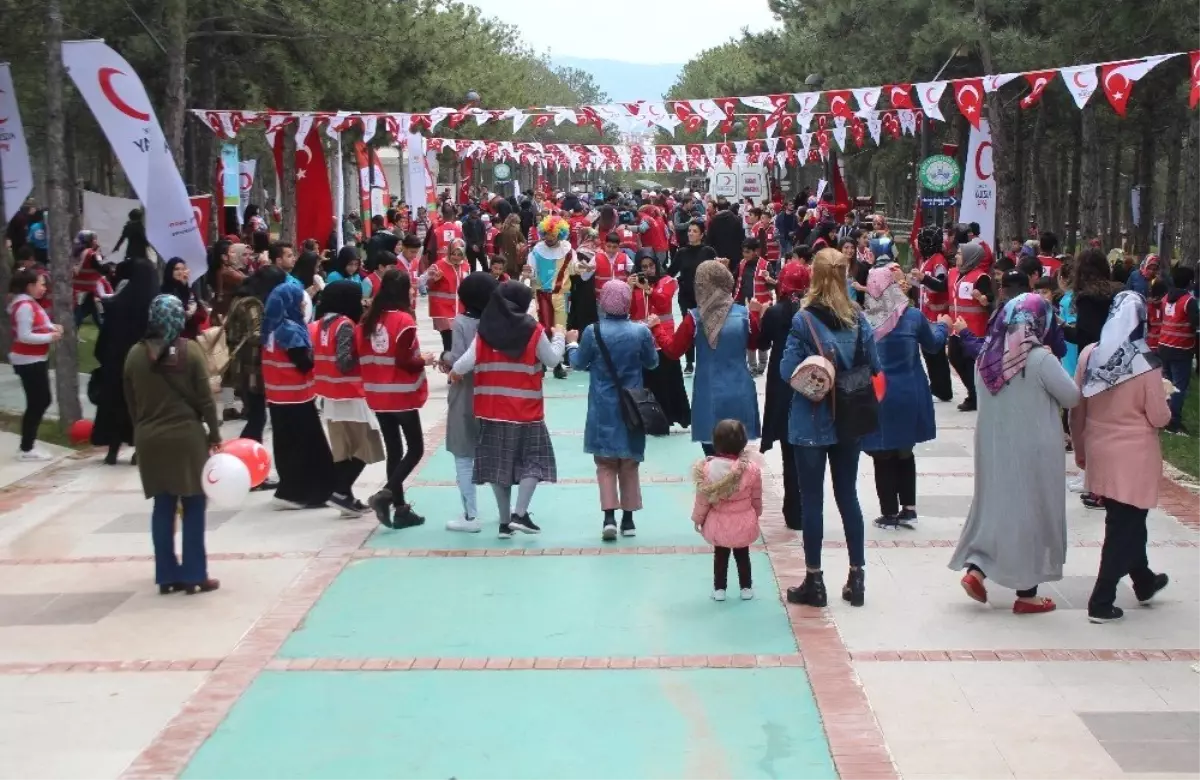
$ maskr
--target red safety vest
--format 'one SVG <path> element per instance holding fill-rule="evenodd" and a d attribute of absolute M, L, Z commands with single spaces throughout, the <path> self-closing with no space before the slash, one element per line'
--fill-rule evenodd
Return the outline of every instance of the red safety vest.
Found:
<path fill-rule="evenodd" d="M 32 329 L 35 334 L 46 334 L 54 332 L 53 324 L 45 309 L 34 298 L 28 297 L 15 301 L 10 310 L 10 320 L 13 339 L 9 353 L 32 358 L 47 359 L 50 349 L 50 343 L 38 344 L 30 344 L 16 340 L 17 326 L 17 313 L 22 306 L 29 307 L 33 315 L 33 324 Z"/>
<path fill-rule="evenodd" d="M 442 276 L 436 281 L 432 280 L 428 281 L 428 310 L 430 318 L 439 318 L 450 319 L 465 310 L 458 298 L 457 292 L 460 284 L 470 271 L 468 263 L 464 262 L 455 267 L 444 259 L 439 259 L 435 264 Z"/>
<path fill-rule="evenodd" d="M 544 419 L 543 372 L 536 354 L 538 344 L 544 333 L 542 326 L 538 325 L 521 356 L 515 359 L 489 346 L 480 337 L 475 340 L 476 360 L 474 370 L 473 410 L 476 417 L 494 421 L 521 423 L 537 422 Z"/>
<path fill-rule="evenodd" d="M 774 225 L 775 224 L 768 222 L 765 232 L 765 241 L 764 248 L 765 258 L 770 261 L 779 260 L 781 256 L 781 252 Z"/>
<path fill-rule="evenodd" d="M 930 322 L 935 322 L 941 316 L 948 313 L 949 308 L 950 294 L 947 264 L 943 254 L 936 253 L 923 263 L 922 275 L 937 277 L 940 271 L 942 276 L 947 277 L 947 290 L 940 292 L 934 291 L 921 284 L 919 291 L 920 310 Z"/>
<path fill-rule="evenodd" d="M 591 223 L 585 215 L 572 216 L 568 219 L 569 231 L 569 239 L 572 247 L 577 249 L 581 242 L 583 237 L 583 232 L 591 227 Z"/>
<path fill-rule="evenodd" d="M 614 262 L 603 252 L 597 252 L 594 256 L 593 261 L 595 265 L 594 277 L 597 293 L 607 282 L 615 279 Z M 624 259 L 624 254 L 620 252 L 621 256 L 617 261 L 623 263 Z"/>
<path fill-rule="evenodd" d="M 404 331 L 417 328 L 412 316 L 402 311 L 394 310 L 383 313 L 373 333 L 365 334 L 361 322 L 356 328 L 356 344 L 365 398 L 370 409 L 376 412 L 399 412 L 420 409 L 428 399 L 428 388 L 424 370 L 408 371 L 395 366 L 395 342 Z M 419 342 L 414 338 L 413 356 L 419 355 Z"/>
<path fill-rule="evenodd" d="M 500 232 L 499 228 L 492 226 L 487 230 L 485 245 L 485 250 L 488 255 L 496 254 L 496 239 Z"/>
<path fill-rule="evenodd" d="M 1172 303 L 1164 299 L 1162 303 L 1162 327 L 1158 346 L 1188 351 L 1195 348 L 1197 337 L 1189 322 L 1188 312 L 1193 296 L 1189 293 L 1182 296 Z"/>
<path fill-rule="evenodd" d="M 667 252 L 669 248 L 669 242 L 667 236 L 667 230 L 664 221 L 660 218 L 647 213 L 642 215 L 642 218 L 650 223 L 650 228 L 642 236 L 643 245 L 655 252 Z"/>
<path fill-rule="evenodd" d="M 634 321 L 645 321 L 651 313 L 658 316 L 661 325 L 665 326 L 665 331 L 670 334 L 674 333 L 675 323 L 672 305 L 679 286 L 673 277 L 660 277 L 656 282 L 652 290 L 648 293 L 638 289 L 633 290 L 630 314 L 630 319 Z"/>
<path fill-rule="evenodd" d="M 1159 343 L 1163 319 L 1163 305 L 1167 302 L 1161 301 L 1146 300 L 1147 321 L 1146 342 L 1151 349 L 1156 349 Z"/>
<path fill-rule="evenodd" d="M 624 250 L 630 250 L 635 254 L 641 247 L 641 240 L 639 234 L 627 225 L 622 225 L 617 227 L 615 232 L 618 234 L 620 241 L 619 247 Z"/>
<path fill-rule="evenodd" d="M 81 296 L 95 293 L 97 283 L 102 276 L 98 266 L 97 259 L 99 255 L 95 250 L 87 249 L 82 254 L 82 258 L 79 270 L 75 272 L 72 283 L 73 291 L 77 296 Z"/>
<path fill-rule="evenodd" d="M 983 336 L 986 332 L 989 315 L 988 309 L 977 302 L 971 295 L 978 279 L 984 275 L 984 271 L 977 267 L 960 279 L 959 270 L 956 268 L 949 271 L 949 288 L 951 299 L 952 318 L 962 317 L 971 333 L 977 336 Z"/>
<path fill-rule="evenodd" d="M 437 249 L 437 258 L 444 261 L 448 256 L 449 247 L 454 240 L 463 238 L 461 226 L 458 222 L 452 221 L 446 221 L 439 224 L 436 229 Z"/>
<path fill-rule="evenodd" d="M 286 351 L 275 346 L 275 339 L 271 335 L 262 349 L 262 370 L 266 398 L 269 404 L 300 404 L 314 400 L 316 394 L 313 373 L 303 373 L 292 363 Z"/>
<path fill-rule="evenodd" d="M 1038 259 L 1042 266 L 1044 276 L 1057 276 L 1062 265 L 1061 261 L 1053 256 L 1047 255 L 1039 255 Z"/>
<path fill-rule="evenodd" d="M 763 303 L 770 304 L 772 299 L 772 291 L 763 278 L 768 272 L 768 261 L 759 257 L 756 262 L 752 297 Z M 735 299 L 739 298 L 746 260 L 743 260 L 739 267 L 733 295 Z"/>
<path fill-rule="evenodd" d="M 354 324 L 348 317 L 339 315 L 331 320 L 316 321 L 309 325 L 310 334 L 313 344 L 314 370 L 314 388 L 317 395 L 329 400 L 348 400 L 365 397 L 360 372 L 357 363 L 350 374 L 343 374 L 337 366 L 336 357 L 336 335 L 340 328 L 348 326 L 353 329 Z"/>

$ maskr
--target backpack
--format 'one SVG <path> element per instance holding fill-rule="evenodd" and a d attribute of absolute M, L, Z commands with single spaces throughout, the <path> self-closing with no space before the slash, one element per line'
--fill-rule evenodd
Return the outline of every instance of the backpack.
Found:
<path fill-rule="evenodd" d="M 874 432 L 879 429 L 879 399 L 872 369 L 866 355 L 861 328 L 857 330 L 855 351 L 851 368 L 837 372 L 834 383 L 832 400 L 835 426 L 840 442 L 859 438 Z"/>

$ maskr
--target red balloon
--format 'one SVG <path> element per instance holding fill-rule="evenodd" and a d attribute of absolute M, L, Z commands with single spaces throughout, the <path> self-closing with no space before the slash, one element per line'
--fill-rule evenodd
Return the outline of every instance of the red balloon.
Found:
<path fill-rule="evenodd" d="M 91 436 L 93 429 L 93 421 L 86 419 L 79 419 L 70 426 L 68 433 L 70 440 L 76 444 L 81 444 L 90 441 Z"/>
<path fill-rule="evenodd" d="M 233 455 L 241 460 L 246 466 L 251 476 L 251 486 L 256 487 L 264 482 L 268 478 L 271 465 L 271 457 L 269 451 L 260 443 L 254 440 L 245 438 L 239 438 L 225 443 L 220 451 Z"/>

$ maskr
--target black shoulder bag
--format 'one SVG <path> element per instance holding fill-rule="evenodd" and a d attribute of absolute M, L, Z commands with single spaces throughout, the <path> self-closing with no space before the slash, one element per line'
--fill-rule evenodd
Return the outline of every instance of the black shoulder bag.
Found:
<path fill-rule="evenodd" d="M 617 371 L 597 323 L 592 328 L 597 344 L 618 392 L 620 410 L 622 419 L 627 429 L 632 433 L 642 433 L 653 436 L 664 436 L 669 434 L 670 424 L 661 406 L 650 389 L 645 388 L 627 389 L 622 387 Z"/>
<path fill-rule="evenodd" d="M 857 332 L 854 355 L 850 369 L 836 371 L 833 393 L 834 422 L 840 442 L 856 439 L 876 431 L 879 426 L 879 402 L 876 396 L 872 379 L 873 373 L 864 348 L 862 330 L 856 325 Z"/>

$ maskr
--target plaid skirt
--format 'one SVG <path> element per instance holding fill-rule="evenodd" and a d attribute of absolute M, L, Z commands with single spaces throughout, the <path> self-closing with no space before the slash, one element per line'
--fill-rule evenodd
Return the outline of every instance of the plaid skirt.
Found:
<path fill-rule="evenodd" d="M 533 423 L 517 423 L 481 420 L 478 442 L 475 454 L 472 479 L 474 484 L 490 484 L 504 486 L 516 485 L 523 480 L 532 478 L 540 482 L 557 482 L 555 454 L 548 430 L 543 420 Z"/>

